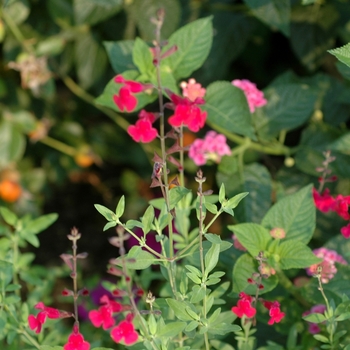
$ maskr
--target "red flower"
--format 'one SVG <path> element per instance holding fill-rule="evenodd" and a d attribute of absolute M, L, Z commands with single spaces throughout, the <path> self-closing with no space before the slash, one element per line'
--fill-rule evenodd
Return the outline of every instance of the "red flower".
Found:
<path fill-rule="evenodd" d="M 118 326 L 114 327 L 111 332 L 111 336 L 113 340 L 117 343 L 118 343 L 123 340 L 126 345 L 131 345 L 138 341 L 138 333 L 135 331 L 134 326 L 131 321 L 125 320 L 121 322 L 120 322 Z"/>
<path fill-rule="evenodd" d="M 135 125 L 130 125 L 127 130 L 128 133 L 133 139 L 136 142 L 148 143 L 152 141 L 157 137 L 158 133 L 157 129 L 153 128 L 151 123 L 149 120 L 145 119 L 139 119 L 136 123 Z"/>
<path fill-rule="evenodd" d="M 342 227 L 340 231 L 341 231 L 341 233 L 346 239 L 350 237 L 350 223 L 346 226 Z"/>
<path fill-rule="evenodd" d="M 136 108 L 137 102 L 137 98 L 131 94 L 134 93 L 138 93 L 144 90 L 144 86 L 141 83 L 130 80 L 126 80 L 123 76 L 119 75 L 114 78 L 115 82 L 119 84 L 124 84 L 125 85 L 119 89 L 119 95 L 113 95 L 113 100 L 120 110 L 130 112 Z"/>
<path fill-rule="evenodd" d="M 241 292 L 239 296 L 240 298 L 241 299 L 237 302 L 237 306 L 232 307 L 232 312 L 234 312 L 238 317 L 242 318 L 243 316 L 244 315 L 250 318 L 254 317 L 256 313 L 256 309 L 252 306 L 251 307 L 251 303 L 253 299 L 250 295 L 248 295 L 243 292 Z"/>
<path fill-rule="evenodd" d="M 334 211 L 341 217 L 346 220 L 348 220 L 350 219 L 350 215 L 348 210 L 350 203 L 350 196 L 348 196 L 338 195 L 335 199 L 335 204 Z"/>
<path fill-rule="evenodd" d="M 28 321 L 29 327 L 37 333 L 40 333 L 42 326 L 45 322 L 47 317 L 51 319 L 56 319 L 62 317 L 67 317 L 71 316 L 71 314 L 64 312 L 58 310 L 54 308 L 45 306 L 41 301 L 34 306 L 35 309 L 37 309 L 41 310 L 38 314 L 37 316 L 31 315 L 28 316 Z"/>
<path fill-rule="evenodd" d="M 47 317 L 45 312 L 39 312 L 37 316 L 31 315 L 28 316 L 28 321 L 30 329 L 35 330 L 35 331 L 37 334 L 41 332 L 42 326 L 45 322 Z"/>
<path fill-rule="evenodd" d="M 102 326 L 104 330 L 105 330 L 111 327 L 115 324 L 115 320 L 112 316 L 112 310 L 110 307 L 106 306 L 102 306 L 97 310 L 91 310 L 89 313 L 89 318 L 92 324 L 97 328 Z"/>
<path fill-rule="evenodd" d="M 275 301 L 274 302 L 266 301 L 262 301 L 263 305 L 269 310 L 270 319 L 268 322 L 269 325 L 273 325 L 274 323 L 278 323 L 284 318 L 285 314 L 286 313 L 281 312 L 279 302 Z"/>
<path fill-rule="evenodd" d="M 86 341 L 85 341 L 83 336 L 79 331 L 76 333 L 72 332 L 68 338 L 68 341 L 66 345 L 64 345 L 63 349 L 66 350 L 89 350 L 90 348 L 90 344 Z"/>
<path fill-rule="evenodd" d="M 316 208 L 323 212 L 327 212 L 334 209 L 336 202 L 334 198 L 329 194 L 329 189 L 325 189 L 325 191 L 321 195 L 314 187 L 313 189 L 313 195 Z"/>
<path fill-rule="evenodd" d="M 187 98 L 183 98 L 174 94 L 170 94 L 170 98 L 175 107 L 174 113 L 168 120 L 170 125 L 174 127 L 179 127 L 182 125 L 187 126 L 190 130 L 194 132 L 198 132 L 204 125 L 207 117 L 207 112 L 202 112 L 200 108 L 196 104 L 203 104 L 204 100 L 201 98 L 197 98 L 192 102 Z"/>

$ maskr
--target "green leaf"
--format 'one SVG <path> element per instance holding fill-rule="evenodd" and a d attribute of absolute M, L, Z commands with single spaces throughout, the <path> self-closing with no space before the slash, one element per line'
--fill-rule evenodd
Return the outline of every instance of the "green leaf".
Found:
<path fill-rule="evenodd" d="M 204 286 L 195 285 L 192 289 L 192 293 L 191 300 L 190 298 L 191 303 L 197 303 L 204 299 L 204 298 L 206 294 L 206 290 Z M 196 317 L 195 319 L 197 319 Z"/>
<path fill-rule="evenodd" d="M 277 249 L 277 253 L 280 257 L 280 265 L 281 269 L 301 268 L 305 268 L 315 264 L 321 263 L 322 259 L 318 258 L 313 254 L 312 250 L 300 241 L 292 240 L 288 240 L 288 241 L 281 243 Z"/>
<path fill-rule="evenodd" d="M 37 236 L 33 234 L 25 234 L 23 238 L 29 243 L 32 245 L 37 248 L 40 246 L 40 242 Z"/>
<path fill-rule="evenodd" d="M 120 11 L 123 7 L 123 0 L 74 0 L 74 11 L 75 19 L 77 24 L 82 24 L 84 23 L 92 25 L 96 24 L 100 22 L 104 21 L 113 16 Z"/>
<path fill-rule="evenodd" d="M 136 69 L 136 67 L 133 62 L 132 56 L 134 43 L 134 40 L 123 40 L 114 42 L 108 41 L 104 41 L 103 44 L 107 52 L 108 57 L 112 67 L 115 73 L 121 73 L 127 70 L 131 70 Z"/>
<path fill-rule="evenodd" d="M 332 143 L 329 145 L 328 149 L 331 150 L 338 151 L 347 155 L 350 155 L 350 132 L 348 132 L 340 137 Z"/>
<path fill-rule="evenodd" d="M 5 222 L 10 225 L 13 226 L 15 225 L 18 219 L 15 213 L 14 213 L 7 208 L 5 207 L 0 207 L 0 212 Z"/>
<path fill-rule="evenodd" d="M 268 104 L 258 110 L 254 119 L 257 131 L 260 136 L 265 139 L 270 139 L 276 136 L 283 130 L 292 130 L 303 124 L 311 117 L 317 97 L 316 90 L 305 84 L 290 84 L 282 84 L 270 87 L 264 91 Z"/>
<path fill-rule="evenodd" d="M 159 332 L 157 334 L 158 337 L 174 337 L 184 330 L 184 329 L 186 326 L 187 325 L 186 322 L 171 322 L 160 328 Z"/>
<path fill-rule="evenodd" d="M 200 270 L 195 267 L 191 265 L 185 265 L 185 268 L 194 274 L 199 277 L 202 277 L 202 274 Z"/>
<path fill-rule="evenodd" d="M 243 291 L 248 294 L 255 295 L 256 291 L 256 285 L 248 284 L 248 279 L 252 277 L 253 274 L 257 272 L 258 268 L 258 265 L 256 260 L 247 253 L 240 256 L 237 260 L 234 266 L 233 271 L 233 282 L 232 287 L 234 292 L 239 293 Z M 268 292 L 272 290 L 276 287 L 278 283 L 278 279 L 275 275 L 271 275 L 268 279 L 263 279 L 262 284 L 264 285 L 264 289 L 260 290 L 258 294 L 263 294 Z"/>
<path fill-rule="evenodd" d="M 156 17 L 157 12 L 161 7 L 164 11 L 165 15 L 163 24 L 161 28 L 161 38 L 167 40 L 176 29 L 179 23 L 181 16 L 181 11 L 182 9 L 179 0 L 139 0 L 128 3 L 128 11 L 129 9 L 140 33 L 142 38 L 146 41 L 151 42 L 155 39 L 155 25 L 151 19 Z"/>
<path fill-rule="evenodd" d="M 248 105 L 244 92 L 240 89 L 234 86 L 230 82 L 222 81 L 217 81 L 207 86 L 205 101 L 207 102 L 201 108 L 208 112 L 208 122 L 213 128 L 219 131 L 225 130 L 231 132 L 250 137 L 252 140 L 256 140 L 256 138 Z"/>
<path fill-rule="evenodd" d="M 170 209 L 173 209 L 178 202 L 183 198 L 190 192 L 191 192 L 190 190 L 184 187 L 178 186 L 171 189 L 170 188 L 169 195 L 169 201 Z"/>
<path fill-rule="evenodd" d="M 236 332 L 240 330 L 242 328 L 237 325 L 224 323 L 217 324 L 213 325 L 209 325 L 208 329 L 208 333 L 212 334 L 223 335 L 224 335 L 231 332 Z"/>
<path fill-rule="evenodd" d="M 314 338 L 317 340 L 324 343 L 330 343 L 329 339 L 326 337 L 320 334 L 316 334 L 315 333 Z"/>
<path fill-rule="evenodd" d="M 191 316 L 186 312 L 186 306 L 189 306 L 190 304 L 184 301 L 180 301 L 168 298 L 166 301 L 169 306 L 174 312 L 176 317 L 181 320 L 184 321 L 191 321 L 193 320 Z"/>
<path fill-rule="evenodd" d="M 219 201 L 221 204 L 225 201 L 226 197 L 225 190 L 225 186 L 223 182 L 220 186 L 219 195 Z"/>
<path fill-rule="evenodd" d="M 215 349 L 220 350 L 236 350 L 231 345 L 218 340 L 211 340 L 210 343 Z"/>
<path fill-rule="evenodd" d="M 2 120 L 0 123 L 0 168 L 5 168 L 10 162 L 14 162 L 19 160 L 22 156 L 24 152 L 25 148 L 25 140 L 24 136 L 18 129 L 14 124 L 7 120 Z"/>
<path fill-rule="evenodd" d="M 22 233 L 21 231 L 21 235 L 27 236 L 28 235 L 35 235 L 43 231 L 57 220 L 59 214 L 55 213 L 50 213 L 52 214 L 47 214 L 40 217 L 31 221 L 26 225 L 24 227 Z"/>
<path fill-rule="evenodd" d="M 123 194 L 120 199 L 117 205 L 115 212 L 115 214 L 118 219 L 124 214 L 125 206 L 125 197 Z"/>
<path fill-rule="evenodd" d="M 232 231 L 238 239 L 241 244 L 248 250 L 250 254 L 254 257 L 258 256 L 259 252 L 267 250 L 268 243 L 272 240 L 272 238 L 268 230 L 267 230 L 262 226 L 257 224 L 249 223 L 243 223 L 245 224 L 231 225 L 227 228 Z"/>
<path fill-rule="evenodd" d="M 199 323 L 198 321 L 192 321 L 189 323 L 188 324 L 185 329 L 185 332 L 190 332 L 198 327 Z"/>
<path fill-rule="evenodd" d="M 13 264 L 3 260 L 0 260 L 0 284 L 1 288 L 4 287 L 5 287 L 12 281 L 13 265 Z"/>
<path fill-rule="evenodd" d="M 98 204 L 94 204 L 94 206 L 98 212 L 104 216 L 108 221 L 114 221 L 116 220 L 116 216 L 114 212 L 102 205 Z"/>
<path fill-rule="evenodd" d="M 107 223 L 106 223 L 104 227 L 103 226 L 103 231 L 109 230 L 108 229 L 116 226 L 117 224 L 117 222 L 115 221 L 111 221 Z"/>
<path fill-rule="evenodd" d="M 215 234 L 208 233 L 204 234 L 205 238 L 209 241 L 214 244 L 221 244 L 222 242 L 222 241 L 219 235 Z"/>
<path fill-rule="evenodd" d="M 277 28 L 281 30 L 284 35 L 289 36 L 290 29 L 289 28 L 290 15 L 291 9 L 290 0 L 243 0 L 249 6 L 252 11 L 254 15 L 267 25 L 273 28 L 277 27 Z"/>
<path fill-rule="evenodd" d="M 213 243 L 211 247 L 205 256 L 205 274 L 207 275 L 214 269 L 218 262 L 220 250 L 220 245 L 218 244 Z"/>
<path fill-rule="evenodd" d="M 306 245 L 309 242 L 313 235 L 315 229 L 316 211 L 312 194 L 312 185 L 308 185 L 292 195 L 286 196 L 276 203 L 267 213 L 262 221 L 262 225 L 266 227 L 269 230 L 276 228 L 282 228 L 286 231 L 286 236 L 285 240 L 298 240 Z"/>
<path fill-rule="evenodd" d="M 93 85 L 94 85 L 104 72 L 107 64 L 107 57 L 105 51 L 101 45 L 97 38 L 94 37 L 90 31 L 89 32 L 83 33 L 78 36 L 75 45 L 75 59 L 78 78 L 80 83 L 85 90 Z"/>
<path fill-rule="evenodd" d="M 168 65 L 176 79 L 185 78 L 191 75 L 191 73 L 202 66 L 208 55 L 211 47 L 213 34 L 212 23 L 211 17 L 204 18 L 201 18 L 182 27 L 178 30 L 169 38 L 167 46 L 162 50 L 164 52 L 175 44 L 177 47 L 177 51 L 162 61 L 163 65 Z"/>
<path fill-rule="evenodd" d="M 238 194 L 233 197 L 229 199 L 225 205 L 225 207 L 231 208 L 232 209 L 236 208 L 242 199 L 246 197 L 249 193 L 250 192 L 244 192 L 239 194 Z"/>
<path fill-rule="evenodd" d="M 145 213 L 142 218 L 142 229 L 145 236 L 150 231 L 152 227 L 152 223 L 154 219 L 154 210 L 153 206 L 150 205 L 145 212 Z"/>
<path fill-rule="evenodd" d="M 47 6 L 50 17 L 52 18 L 54 22 L 60 25 L 66 25 L 68 26 L 73 24 L 74 18 L 74 14 L 73 7 L 71 1 L 65 0 L 48 0 L 47 2 Z"/>
<path fill-rule="evenodd" d="M 208 202 L 204 203 L 205 208 L 211 213 L 215 215 L 216 214 L 218 213 L 218 210 L 216 205 Z"/>
<path fill-rule="evenodd" d="M 335 56 L 338 60 L 350 67 L 350 43 L 338 48 L 330 50 L 328 50 L 328 52 Z"/>
<path fill-rule="evenodd" d="M 148 45 L 141 39 L 137 37 L 135 40 L 133 48 L 132 56 L 134 64 L 138 67 L 139 71 L 143 74 L 149 74 L 154 71 L 155 71 L 155 68 L 153 64 L 153 59 L 152 54 Z"/>
<path fill-rule="evenodd" d="M 148 252 L 144 250 L 139 246 L 133 246 L 130 250 L 127 255 L 127 258 L 135 260 L 136 261 L 130 262 L 131 261 L 126 261 L 126 265 L 129 269 L 142 270 L 147 268 L 151 265 L 157 262 L 157 260 L 153 255 Z M 116 261 L 118 265 L 121 265 L 121 260 L 119 257 Z"/>

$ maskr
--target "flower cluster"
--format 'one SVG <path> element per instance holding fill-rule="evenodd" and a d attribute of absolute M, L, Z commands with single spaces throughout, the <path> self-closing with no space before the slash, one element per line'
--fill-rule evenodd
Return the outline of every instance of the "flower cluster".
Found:
<path fill-rule="evenodd" d="M 121 304 L 111 299 L 105 294 L 100 301 L 102 305 L 98 310 L 93 310 L 89 312 L 89 318 L 93 325 L 98 328 L 102 326 L 103 329 L 106 330 L 114 326 L 116 322 L 115 314 L 129 309 L 129 307 Z M 132 314 L 128 314 L 125 320 L 122 321 L 116 326 L 111 330 L 111 336 L 114 341 L 118 343 L 124 339 L 125 345 L 130 345 L 134 343 L 138 340 L 138 334 L 135 330 L 134 326 L 132 322 L 133 317 Z"/>
<path fill-rule="evenodd" d="M 204 139 L 196 139 L 190 147 L 189 152 L 189 156 L 194 162 L 197 166 L 204 165 L 208 160 L 212 160 L 217 163 L 221 161 L 222 156 L 231 154 L 231 151 L 229 147 L 226 142 L 226 138 L 223 134 L 218 134 L 214 131 L 208 131 Z"/>
<path fill-rule="evenodd" d="M 233 85 L 241 89 L 245 94 L 249 107 L 251 113 L 253 113 L 257 107 L 261 107 L 267 104 L 267 101 L 264 96 L 263 92 L 258 89 L 255 84 L 246 79 L 240 80 L 237 79 L 232 81 L 232 85 Z"/>
<path fill-rule="evenodd" d="M 157 129 L 153 128 L 152 125 L 156 118 L 155 113 L 148 112 L 142 109 L 139 114 L 139 118 L 135 125 L 130 125 L 127 130 L 128 133 L 133 139 L 136 142 L 148 143 L 152 141 L 157 137 L 158 133 Z"/>
<path fill-rule="evenodd" d="M 320 304 L 313 306 L 311 309 L 305 312 L 304 312 L 302 316 L 306 316 L 310 314 L 316 313 L 323 314 L 326 310 L 326 305 Z M 309 327 L 308 329 L 309 333 L 314 334 L 316 334 L 320 332 L 320 328 L 318 324 L 310 322 L 307 323 L 309 323 Z"/>
<path fill-rule="evenodd" d="M 240 300 L 237 302 L 237 306 L 232 307 L 231 311 L 237 315 L 237 316 L 241 318 L 245 316 L 248 318 L 253 318 L 256 314 L 256 308 L 252 304 L 255 298 L 242 292 L 239 295 Z M 270 318 L 268 322 L 269 325 L 273 325 L 274 323 L 278 323 L 285 317 L 285 313 L 281 312 L 280 307 L 280 303 L 276 301 L 270 302 L 272 301 L 268 301 L 261 299 L 258 300 L 263 304 L 265 308 L 269 310 L 269 314 Z"/>
<path fill-rule="evenodd" d="M 50 307 L 45 306 L 42 302 L 38 302 L 34 307 L 35 309 L 42 310 L 36 315 L 38 316 L 30 315 L 28 317 L 28 323 L 31 330 L 35 330 L 37 334 L 41 332 L 43 324 L 44 324 L 47 318 L 52 319 L 57 319 L 65 317 L 70 317 L 73 315 L 72 314 Z"/>
<path fill-rule="evenodd" d="M 137 98 L 132 94 L 141 92 L 145 89 L 142 83 L 130 80 L 126 80 L 122 75 L 117 75 L 114 79 L 115 82 L 119 84 L 123 84 L 119 91 L 119 95 L 114 93 L 113 98 L 114 102 L 122 112 L 125 111 L 130 112 L 134 110 L 137 105 Z"/>
<path fill-rule="evenodd" d="M 319 193 L 314 187 L 313 192 L 313 196 L 316 208 L 325 213 L 332 211 L 336 212 L 337 214 L 345 220 L 350 220 L 349 205 L 350 207 L 350 196 L 337 195 L 336 197 L 331 196 L 329 189 L 325 189 L 323 193 Z M 350 238 L 350 221 L 347 226 L 344 226 L 341 230 L 342 235 L 346 238 Z"/>
<path fill-rule="evenodd" d="M 324 260 L 319 264 L 315 264 L 306 269 L 307 275 L 313 275 L 317 274 L 320 269 L 321 279 L 321 283 L 328 283 L 330 279 L 332 279 L 336 273 L 337 269 L 335 265 L 336 262 L 342 264 L 346 265 L 347 261 L 340 255 L 336 251 L 332 250 L 323 247 L 313 250 L 314 255 Z M 321 267 L 321 269 L 318 268 Z"/>

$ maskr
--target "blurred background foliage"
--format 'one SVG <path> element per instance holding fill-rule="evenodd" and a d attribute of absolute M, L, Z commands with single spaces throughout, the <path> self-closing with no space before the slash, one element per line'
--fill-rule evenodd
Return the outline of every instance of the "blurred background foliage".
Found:
<path fill-rule="evenodd" d="M 252 201 L 238 209 L 237 220 L 258 222 L 278 196 L 290 193 L 310 182 L 318 183 L 315 167 L 322 163 L 322 152 L 331 144 L 338 160 L 331 165 L 339 181 L 331 185 L 334 193 L 350 194 L 349 129 L 350 108 L 349 69 L 326 51 L 350 42 L 350 0 L 51 0 L 2 0 L 0 16 L 0 202 L 21 215 L 27 213 L 57 212 L 60 217 L 49 231 L 40 236 L 45 251 L 38 254 L 38 261 L 58 261 L 58 255 L 67 249 L 65 236 L 75 224 L 88 239 L 82 239 L 80 249 L 90 251 L 89 267 L 106 265 L 108 244 L 101 234 L 104 219 L 94 210 L 93 203 L 102 203 L 108 207 L 114 207 L 122 193 L 127 195 L 127 217 L 136 218 L 154 194 L 149 188 L 152 166 L 152 146 L 135 144 L 125 131 L 135 116 L 122 115 L 97 104 L 95 100 L 114 75 L 132 67 L 130 61 L 134 38 L 139 37 L 150 43 L 154 37 L 154 26 L 150 20 L 158 8 L 164 7 L 166 14 L 162 35 L 165 40 L 178 28 L 201 17 L 213 16 L 214 35 L 212 50 L 203 66 L 192 76 L 204 86 L 218 80 L 249 79 L 265 90 L 266 97 L 274 96 L 273 88 L 285 83 L 304 84 L 312 88 L 312 96 L 305 102 L 302 95 L 296 93 L 293 108 L 300 102 L 307 118 L 283 136 L 285 145 L 294 150 L 286 163 L 285 157 L 248 150 L 244 157 L 245 190 L 253 194 Z M 210 187 L 215 188 L 217 183 L 225 183 L 229 196 L 242 190 L 238 180 L 237 159 L 228 157 L 217 167 L 213 165 L 203 167 Z M 318 237 L 331 237 L 329 220 L 319 216 Z M 187 179 L 190 188 L 196 168 L 192 162 L 188 162 Z M 282 119 L 287 112 L 283 110 L 274 116 Z M 335 216 L 332 225 L 342 225 Z M 158 110 L 155 103 L 148 110 Z M 109 62 L 111 56 L 120 58 Z"/>

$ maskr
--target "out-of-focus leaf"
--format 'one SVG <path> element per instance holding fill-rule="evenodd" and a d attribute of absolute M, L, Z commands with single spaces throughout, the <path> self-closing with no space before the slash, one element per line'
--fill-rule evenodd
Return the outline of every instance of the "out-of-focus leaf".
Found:
<path fill-rule="evenodd" d="M 161 33 L 162 39 L 168 39 L 170 36 L 176 29 L 180 20 L 181 8 L 179 0 L 134 0 L 129 10 L 132 15 L 141 34 L 141 37 L 146 41 L 152 42 L 155 38 L 155 24 L 151 22 L 151 18 L 156 18 L 156 13 L 160 8 L 164 9 L 165 17 L 163 25 L 161 29 Z"/>
<path fill-rule="evenodd" d="M 290 0 L 243 0 L 250 8 L 254 15 L 267 25 L 272 27 L 276 27 L 281 30 L 284 35 L 289 36 L 289 26 L 291 7 Z"/>
<path fill-rule="evenodd" d="M 36 54 L 39 56 L 44 55 L 48 56 L 52 56 L 56 55 L 60 53 L 64 50 L 66 41 L 63 37 L 57 36 L 50 36 L 50 37 L 44 40 L 39 42 L 36 49 Z"/>
<path fill-rule="evenodd" d="M 246 98 L 242 90 L 232 85 L 230 82 L 219 81 L 213 83 L 208 86 L 205 99 L 206 101 L 205 105 L 200 107 L 208 112 L 208 120 L 214 129 L 216 127 L 220 132 L 220 129 L 240 134 L 251 138 L 255 140 L 254 130 L 252 125 L 251 116 Z"/>
<path fill-rule="evenodd" d="M 350 132 L 349 132 L 345 134 L 337 139 L 337 140 L 330 144 L 329 149 L 331 150 L 335 150 L 345 154 L 350 155 Z"/>
<path fill-rule="evenodd" d="M 22 23 L 26 20 L 29 15 L 30 11 L 30 5 L 28 1 L 26 0 L 18 0 L 13 2 L 7 3 L 6 8 L 5 6 L 3 10 L 7 17 L 8 16 L 11 17 L 11 21 L 15 22 L 16 26 Z"/>
<path fill-rule="evenodd" d="M 107 52 L 110 62 L 115 73 L 121 73 L 127 70 L 132 70 L 137 69 L 133 62 L 132 57 L 133 48 L 134 44 L 134 40 L 124 40 L 115 42 L 107 41 L 103 42 Z"/>
<path fill-rule="evenodd" d="M 95 39 L 91 32 L 87 32 L 78 36 L 75 45 L 75 60 L 78 77 L 81 84 L 84 88 L 88 88 L 94 84 L 99 79 L 105 68 L 107 63 L 107 57 L 105 51 L 96 38 Z"/>
<path fill-rule="evenodd" d="M 6 120 L 2 120 L 0 123 L 0 168 L 5 166 L 9 163 L 14 161 L 18 161 L 22 156 L 24 152 L 25 148 L 25 140 L 24 136 L 18 129 L 14 124 Z"/>
<path fill-rule="evenodd" d="M 74 12 L 76 23 L 81 24 L 85 23 L 92 25 L 103 21 L 111 17 L 120 11 L 123 7 L 123 0 L 74 0 Z"/>
<path fill-rule="evenodd" d="M 67 0 L 47 0 L 47 5 L 48 11 L 51 17 L 57 24 L 61 25 L 65 24 L 70 26 L 73 22 L 74 13 L 73 8 L 71 1 Z"/>

